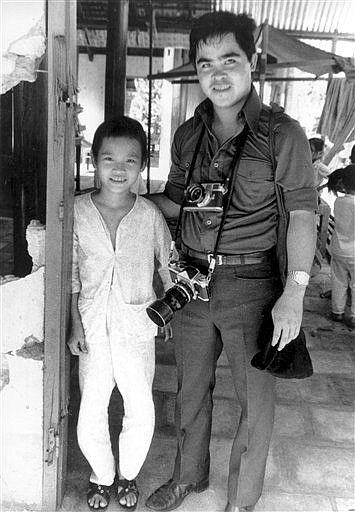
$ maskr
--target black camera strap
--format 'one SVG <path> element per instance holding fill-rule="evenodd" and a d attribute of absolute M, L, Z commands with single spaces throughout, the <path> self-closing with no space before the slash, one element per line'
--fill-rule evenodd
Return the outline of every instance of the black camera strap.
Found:
<path fill-rule="evenodd" d="M 212 254 L 211 252 L 209 256 L 208 282 L 209 282 L 215 267 L 218 248 L 224 225 L 226 220 L 230 205 L 233 194 L 235 181 L 241 158 L 242 153 L 246 142 L 249 130 L 248 126 L 246 123 L 244 127 L 238 138 L 238 143 L 231 162 L 229 170 L 230 176 L 229 175 L 228 190 L 227 195 L 225 199 L 223 210 L 223 214 L 218 231 L 214 249 Z"/>
<path fill-rule="evenodd" d="M 249 129 L 246 123 L 238 139 L 238 143 L 231 162 L 229 170 L 230 175 L 227 179 L 228 183 L 228 188 L 223 207 L 223 213 L 216 240 L 214 251 L 209 256 L 209 266 L 207 278 L 208 282 L 210 280 L 215 267 L 218 248 L 223 229 L 227 216 L 233 194 L 235 181 L 241 157 L 247 138 Z M 205 132 L 205 126 L 203 125 L 194 151 L 185 185 L 185 190 L 189 186 L 199 150 L 201 145 L 203 136 Z M 181 206 L 170 253 L 170 259 L 171 259 L 181 226 L 183 211 L 186 204 L 186 197 L 184 197 Z"/>

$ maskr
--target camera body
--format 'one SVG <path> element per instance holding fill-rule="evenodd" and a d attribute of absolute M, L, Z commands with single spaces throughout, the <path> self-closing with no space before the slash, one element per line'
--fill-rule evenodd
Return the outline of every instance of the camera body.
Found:
<path fill-rule="evenodd" d="M 204 183 L 200 184 L 196 183 L 192 183 L 185 189 L 185 195 L 188 205 L 184 206 L 184 211 L 200 211 L 223 212 L 223 198 L 228 188 L 222 183 Z"/>
<path fill-rule="evenodd" d="M 207 276 L 202 274 L 198 269 L 192 266 L 188 265 L 183 261 L 171 261 L 168 266 L 172 279 L 176 284 L 168 289 L 164 297 L 155 301 L 147 307 L 146 311 L 149 317 L 154 323 L 160 327 L 166 326 L 172 319 L 175 312 L 181 309 L 192 300 L 198 298 L 204 301 L 209 301 L 208 282 Z"/>
<path fill-rule="evenodd" d="M 194 266 L 188 265 L 183 261 L 171 261 L 168 266 L 173 282 L 183 284 L 190 288 L 192 294 L 192 298 L 194 299 L 198 298 L 204 301 L 209 301 L 208 285 L 207 276 L 203 274 L 196 268 Z"/>

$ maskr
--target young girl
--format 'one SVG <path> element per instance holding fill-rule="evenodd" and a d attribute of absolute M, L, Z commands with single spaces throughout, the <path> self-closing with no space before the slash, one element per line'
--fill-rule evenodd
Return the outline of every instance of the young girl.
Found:
<path fill-rule="evenodd" d="M 334 214 L 335 224 L 331 242 L 331 274 L 332 296 L 332 318 L 336 321 L 344 321 L 350 328 L 355 328 L 355 164 L 339 169 L 335 171 L 330 175 L 328 183 L 328 189 L 337 195 L 338 191 L 346 195 L 336 198 L 334 205 Z M 348 287 L 350 287 L 351 295 L 351 316 L 346 318 L 344 316 Z"/>
<path fill-rule="evenodd" d="M 72 354 L 79 356 L 79 377 L 81 401 L 77 429 L 79 446 L 92 468 L 87 500 L 90 509 L 104 509 L 109 505 L 111 487 L 116 473 L 114 456 L 112 452 L 108 424 L 108 406 L 112 391 L 116 383 L 124 402 L 124 417 L 119 441 L 118 500 L 121 507 L 135 511 L 139 494 L 135 479 L 143 464 L 149 449 L 154 429 L 154 406 L 152 398 L 152 385 L 154 369 L 156 327 L 146 314 L 146 307 L 156 298 L 152 285 L 155 260 L 165 290 L 172 286 L 167 265 L 171 239 L 169 231 L 161 213 L 154 204 L 130 191 L 144 167 L 146 160 L 146 137 L 140 124 L 134 120 L 123 116 L 101 124 L 96 131 L 92 147 L 92 156 L 100 185 L 99 190 L 76 198 L 74 208 L 72 303 L 72 326 L 68 344 Z M 166 331 L 166 340 L 170 335 L 169 327 Z"/>

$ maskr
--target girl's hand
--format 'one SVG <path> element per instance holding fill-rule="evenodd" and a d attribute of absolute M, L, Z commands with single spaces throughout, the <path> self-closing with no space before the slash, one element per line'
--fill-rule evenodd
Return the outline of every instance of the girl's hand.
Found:
<path fill-rule="evenodd" d="M 161 328 L 159 328 L 164 335 L 164 341 L 166 342 L 173 337 L 173 333 L 171 325 L 171 323 L 168 323 L 167 325 Z"/>
<path fill-rule="evenodd" d="M 70 350 L 71 354 L 75 355 L 79 355 L 82 353 L 88 353 L 88 351 L 85 340 L 85 335 L 83 327 L 81 322 L 75 322 L 72 326 L 71 330 L 67 344 Z"/>

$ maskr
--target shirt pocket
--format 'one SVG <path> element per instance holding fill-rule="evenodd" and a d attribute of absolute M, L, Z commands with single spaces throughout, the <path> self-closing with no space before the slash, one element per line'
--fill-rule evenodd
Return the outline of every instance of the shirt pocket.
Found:
<path fill-rule="evenodd" d="M 243 209 L 247 210 L 251 209 L 255 211 L 260 208 L 264 208 L 276 199 L 275 192 L 274 174 L 271 166 L 265 162 L 250 160 L 242 160 L 239 167 L 236 179 L 235 189 L 235 193 L 237 200 L 237 205 Z"/>

